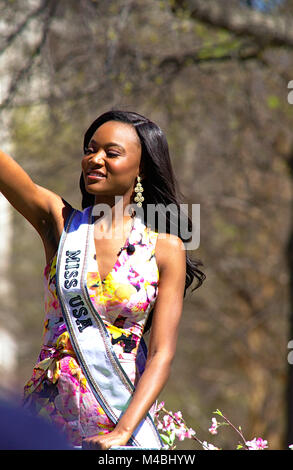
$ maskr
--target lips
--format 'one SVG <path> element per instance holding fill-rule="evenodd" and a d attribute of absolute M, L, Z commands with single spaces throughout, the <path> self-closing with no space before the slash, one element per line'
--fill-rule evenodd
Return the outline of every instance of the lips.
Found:
<path fill-rule="evenodd" d="M 105 173 L 101 172 L 103 171 L 95 170 L 91 170 L 87 172 L 87 176 L 95 176 L 106 177 Z"/>
<path fill-rule="evenodd" d="M 86 175 L 87 175 L 87 179 L 90 183 L 90 181 L 94 182 L 96 181 L 100 181 L 107 178 L 106 177 L 106 176 L 102 171 L 98 170 L 89 170 Z"/>

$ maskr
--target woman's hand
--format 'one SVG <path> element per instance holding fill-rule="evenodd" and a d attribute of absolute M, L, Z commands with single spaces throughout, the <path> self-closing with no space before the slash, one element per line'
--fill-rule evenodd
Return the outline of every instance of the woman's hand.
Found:
<path fill-rule="evenodd" d="M 107 450 L 114 446 L 122 446 L 126 445 L 129 440 L 131 436 L 129 433 L 118 433 L 114 429 L 112 432 L 102 435 L 98 435 L 86 438 L 83 438 L 82 443 L 82 450 Z"/>

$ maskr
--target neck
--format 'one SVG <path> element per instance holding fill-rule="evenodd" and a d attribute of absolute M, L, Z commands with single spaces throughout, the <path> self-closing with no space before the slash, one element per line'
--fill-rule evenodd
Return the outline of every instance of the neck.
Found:
<path fill-rule="evenodd" d="M 123 224 L 127 224 L 129 220 L 133 218 L 133 212 L 130 207 L 130 202 L 122 196 L 115 196 L 115 200 L 109 201 L 109 198 L 107 201 L 100 197 L 95 196 L 95 203 L 93 208 L 92 215 L 102 231 L 106 231 L 117 228 L 123 226 Z"/>

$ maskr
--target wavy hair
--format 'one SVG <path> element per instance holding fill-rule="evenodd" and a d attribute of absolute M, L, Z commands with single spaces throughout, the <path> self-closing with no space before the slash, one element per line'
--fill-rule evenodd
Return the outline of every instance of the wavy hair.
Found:
<path fill-rule="evenodd" d="M 144 191 L 143 208 L 150 204 L 169 206 L 171 204 L 179 209 L 184 199 L 181 192 L 172 167 L 167 140 L 163 132 L 158 125 L 145 117 L 135 112 L 111 109 L 98 117 L 90 126 L 85 133 L 84 137 L 83 150 L 85 154 L 92 136 L 98 128 L 104 123 L 108 121 L 118 121 L 132 125 L 136 131 L 141 143 L 141 165 L 143 169 L 144 176 L 142 180 Z M 191 259 L 188 255 L 186 249 L 186 276 L 184 294 L 183 296 L 196 278 L 197 283 L 191 292 L 201 286 L 206 277 L 204 273 L 198 268 L 204 264 L 198 259 Z M 82 209 L 95 204 L 95 196 L 86 191 L 83 175 L 81 172 L 80 181 L 80 188 L 82 195 Z M 152 319 L 153 309 L 149 315 L 145 326 L 144 333 L 150 329 Z M 188 231 L 192 234 L 192 221 L 190 217 L 186 215 L 188 222 Z M 170 218 L 167 221 L 166 233 L 170 233 Z M 153 229 L 157 231 L 157 223 Z M 179 233 L 178 236 L 185 242 L 182 238 Z M 146 210 L 142 212 L 146 215 Z"/>

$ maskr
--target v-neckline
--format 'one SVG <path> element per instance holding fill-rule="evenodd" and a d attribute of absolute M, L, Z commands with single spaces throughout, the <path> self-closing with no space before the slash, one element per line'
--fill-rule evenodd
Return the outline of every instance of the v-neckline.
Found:
<path fill-rule="evenodd" d="M 93 225 L 92 235 L 93 239 L 92 240 L 94 248 L 95 259 L 96 263 L 96 269 L 98 280 L 102 285 L 114 271 L 116 267 L 120 261 L 121 258 L 124 250 L 120 248 L 120 252 L 116 259 L 116 260 L 113 267 L 112 268 L 104 278 L 103 280 L 101 279 L 98 258 L 96 250 L 94 235 L 94 227 L 93 216 L 91 216 L 91 220 Z M 129 243 L 134 227 L 136 219 L 136 216 L 134 216 L 131 225 L 129 233 L 124 243 L 123 248 L 127 247 Z"/>

